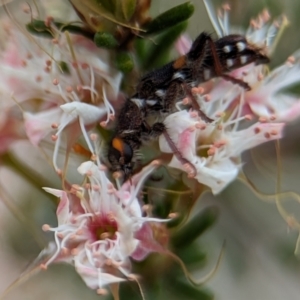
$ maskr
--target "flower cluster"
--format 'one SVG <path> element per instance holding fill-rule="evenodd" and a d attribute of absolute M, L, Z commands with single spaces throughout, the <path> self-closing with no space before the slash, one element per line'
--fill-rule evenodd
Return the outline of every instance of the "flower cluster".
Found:
<path fill-rule="evenodd" d="M 89 136 L 88 131 L 100 123 L 104 127 L 115 116 L 115 110 L 120 104 L 114 102 L 123 100 L 119 89 L 122 77 L 121 72 L 110 66 L 110 53 L 106 50 L 97 48 L 94 43 L 85 37 L 64 33 L 57 27 L 52 18 L 47 18 L 45 24 L 52 30 L 53 38 L 49 40 L 39 36 L 33 38 L 27 33 L 21 32 L 10 22 L 6 23 L 7 42 L 1 58 L 1 72 L 3 76 L 1 87 L 7 110 L 14 109 L 15 101 L 22 109 L 24 123 L 19 126 L 24 129 L 22 137 L 12 130 L 16 127 L 10 125 L 10 131 L 5 129 L 11 122 L 2 127 L 5 134 L 0 137 L 6 141 L 2 146 L 6 152 L 10 143 L 18 139 L 26 137 L 36 147 L 48 143 L 54 144 L 52 162 L 54 168 L 63 181 L 64 190 L 43 188 L 49 193 L 60 199 L 56 214 L 58 222 L 57 228 L 45 224 L 42 230 L 54 232 L 55 244 L 51 243 L 41 254 L 38 260 L 42 269 L 46 269 L 52 262 L 63 262 L 72 263 L 89 288 L 96 289 L 99 294 L 105 294 L 107 285 L 128 280 L 139 280 L 131 271 L 130 257 L 136 260 L 144 259 L 151 251 L 164 251 L 165 244 L 158 243 L 153 236 L 151 224 L 164 221 L 150 216 L 139 202 L 141 189 L 146 178 L 159 165 L 156 160 L 131 178 L 130 183 L 118 184 L 118 190 L 108 179 L 106 167 L 101 165 L 99 158 L 100 150 L 94 139 L 95 135 Z M 82 135 L 88 148 L 86 151 L 93 161 L 82 162 L 77 171 L 85 177 L 83 185 L 71 184 L 65 179 L 65 170 L 61 170 L 59 163 L 59 153 L 63 151 L 70 152 Z M 62 146 L 63 132 L 66 132 L 66 147 Z M 8 113 L 3 111 L 3 116 Z M 83 146 L 77 151 L 82 151 Z M 7 119 L 3 117 L 3 122 Z"/>
<path fill-rule="evenodd" d="M 48 225 L 43 226 L 44 231 L 54 231 L 56 249 L 50 258 L 41 267 L 45 268 L 51 263 L 55 261 L 73 262 L 76 270 L 90 288 L 97 289 L 99 294 L 105 293 L 104 286 L 113 283 L 135 278 L 130 272 L 130 257 L 138 259 L 150 252 L 164 249 L 156 241 L 147 234 L 147 228 L 144 224 L 160 220 L 142 215 L 142 209 L 137 198 L 141 187 L 146 177 L 153 171 L 157 164 L 155 161 L 132 178 L 132 184 L 124 184 L 118 191 L 107 178 L 104 167 L 98 166 L 94 162 L 89 161 L 81 164 L 77 170 L 80 174 L 87 177 L 89 182 L 82 186 L 72 185 L 70 192 L 48 188 L 43 189 L 61 199 L 60 200 L 57 210 L 58 227 L 52 228 Z M 146 250 L 142 246 L 146 242 L 148 246 Z"/>
<path fill-rule="evenodd" d="M 197 171 L 195 177 L 199 182 L 209 187 L 214 194 L 221 192 L 225 187 L 237 177 L 242 164 L 240 156 L 244 151 L 271 140 L 280 139 L 283 135 L 283 131 L 285 124 L 299 117 L 300 113 L 300 103 L 297 97 L 286 94 L 286 89 L 299 81 L 299 52 L 289 58 L 285 64 L 269 72 L 265 66 L 250 64 L 230 73 L 234 77 L 248 83 L 252 90 L 248 91 L 223 79 L 218 79 L 202 85 L 192 90 L 197 99 L 200 106 L 207 116 L 215 121 L 206 124 L 194 111 L 189 113 L 185 110 L 181 110 L 167 117 L 165 123 L 172 139 L 184 157 L 194 165 Z M 256 20 L 252 20 L 249 29 L 244 33 L 248 41 L 264 48 L 266 53 L 271 53 L 273 49 L 273 42 L 276 38 L 276 34 L 285 24 L 285 19 L 280 20 L 270 23 L 270 16 L 265 10 Z M 223 14 L 219 18 L 215 17 L 212 10 L 208 8 L 212 21 L 219 36 L 231 34 L 228 22 L 228 6 L 224 6 Z M 178 50 L 181 52 L 189 49 L 190 41 L 185 37 L 178 42 Z M 172 152 L 165 138 L 160 136 L 160 150 L 168 153 Z M 174 154 L 169 166 L 186 171 L 184 167 Z M 183 99 L 184 104 L 187 99 Z"/>
<path fill-rule="evenodd" d="M 0 154 L 9 151 L 9 145 L 19 139 L 27 139 L 35 147 L 51 144 L 52 165 L 62 183 L 63 189 L 44 187 L 45 191 L 60 199 L 56 212 L 58 226 L 43 225 L 43 229 L 54 233 L 55 246 L 46 250 L 48 258 L 39 265 L 45 270 L 53 262 L 70 262 L 88 286 L 102 294 L 106 293 L 105 286 L 129 280 L 138 281 L 138 277 L 132 273 L 132 260 L 144 260 L 150 252 L 169 253 L 170 232 L 164 227 L 166 234 L 159 236 L 154 228 L 170 221 L 173 212 L 169 205 L 163 211 L 164 218 L 158 218 L 151 209 L 147 209 L 142 192 L 145 186 L 145 181 L 164 160 L 154 160 L 124 183 L 104 166 L 105 157 L 94 134 L 88 134 L 92 130 L 101 136 L 101 142 L 108 143 L 109 139 L 103 129 L 115 118 L 115 111 L 122 105 L 124 97 L 120 89 L 124 68 L 117 68 L 113 62 L 132 46 L 131 40 L 138 35 L 135 24 L 152 24 L 147 27 L 149 32 L 164 30 L 159 18 L 154 23 L 149 23 L 146 15 L 149 5 L 148 1 L 139 1 L 135 11 L 123 10 L 121 20 L 112 14 L 113 8 L 104 1 L 111 11 L 107 14 L 94 3 L 86 6 L 76 1 L 70 1 L 84 25 L 79 29 L 85 34 L 71 34 L 50 17 L 45 18 L 46 34 L 51 33 L 51 38 L 38 35 L 34 37 L 10 22 L 6 24 L 7 41 L 0 58 L 0 87 L 1 91 L 0 130 Z M 299 81 L 300 61 L 298 51 L 285 64 L 269 72 L 266 66 L 251 64 L 232 72 L 231 76 L 245 82 L 252 88 L 248 91 L 224 78 L 215 78 L 190 90 L 204 113 L 213 122 L 207 122 L 195 111 L 185 109 L 190 99 L 183 99 L 175 105 L 179 110 L 168 115 L 163 121 L 166 127 L 170 140 L 164 135 L 159 136 L 159 153 L 170 153 L 171 158 L 166 167 L 179 169 L 191 175 L 190 169 L 180 161 L 170 144 L 171 139 L 181 156 L 194 167 L 193 177 L 214 194 L 218 194 L 238 176 L 243 164 L 240 157 L 243 152 L 268 141 L 280 139 L 286 123 L 298 118 L 300 114 L 300 103 L 296 97 L 287 94 L 286 89 Z M 267 55 L 272 55 L 277 34 L 286 23 L 283 18 L 272 23 L 268 14 L 265 10 L 257 19 L 251 21 L 249 29 L 244 34 L 249 42 L 264 50 Z M 206 6 L 217 34 L 221 37 L 232 33 L 228 21 L 228 7 L 224 6 L 221 14 L 217 18 L 206 0 Z M 98 47 L 89 36 L 97 31 L 110 40 L 111 44 L 101 41 L 109 48 L 121 46 L 114 52 Z M 191 48 L 191 42 L 184 35 L 177 42 L 178 51 L 182 56 Z M 67 160 L 72 150 L 75 154 L 84 150 L 90 160 L 83 162 Z M 71 184 L 67 174 L 67 167 L 69 172 L 80 176 L 76 184 Z M 161 179 L 160 189 L 168 189 L 170 184 Z M 17 108 L 21 108 L 22 116 L 11 118 Z M 121 39 L 116 42 L 110 32 Z M 103 35 L 100 29 L 106 29 L 109 33 Z M 65 164 L 61 163 L 61 156 L 66 157 Z M 139 16 L 138 7 L 142 11 Z M 97 18 L 93 14 L 99 13 Z"/>
<path fill-rule="evenodd" d="M 62 131 L 67 130 L 68 135 L 67 148 L 71 148 L 82 131 L 92 154 L 93 152 L 87 137 L 86 126 L 92 128 L 101 120 L 106 124 L 114 115 L 114 109 L 108 99 L 112 102 L 119 97 L 119 87 L 122 77 L 121 73 L 108 65 L 109 53 L 96 47 L 93 42 L 85 38 L 63 33 L 58 29 L 51 18 L 47 21 L 53 32 L 54 38 L 50 40 L 40 37 L 34 38 L 20 31 L 11 23 L 6 24 L 7 37 L 6 48 L 2 53 L 0 72 L 5 75 L 1 81 L 1 90 L 4 95 L 5 106 L 4 115 L 15 104 L 11 97 L 22 107 L 24 122 L 24 129 L 29 140 L 35 147 L 52 134 L 52 140 L 56 141 L 53 157 L 53 164 L 56 170 L 60 169 L 57 164 L 57 157 L 61 142 Z M 9 137 L 6 130 L 5 141 L 11 141 L 16 135 L 19 139 L 20 135 L 13 131 Z M 29 111 L 23 107 L 31 107 Z"/>

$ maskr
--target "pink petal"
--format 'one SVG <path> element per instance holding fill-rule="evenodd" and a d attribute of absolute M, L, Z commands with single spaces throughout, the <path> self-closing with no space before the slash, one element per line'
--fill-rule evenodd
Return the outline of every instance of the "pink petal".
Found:
<path fill-rule="evenodd" d="M 25 111 L 23 115 L 24 119 L 25 130 L 28 137 L 30 141 L 33 145 L 37 146 L 42 139 L 46 136 L 53 130 L 51 127 L 52 124 L 58 122 L 59 119 L 61 114 L 61 110 L 59 108 L 55 108 L 53 109 L 49 109 L 45 111 L 34 114 L 26 112 Z"/>
<path fill-rule="evenodd" d="M 101 287 L 113 283 L 125 281 L 125 279 L 106 273 L 101 272 L 100 274 L 97 273 L 101 271 L 99 271 L 95 268 L 87 267 L 86 266 L 77 264 L 75 260 L 75 266 L 76 270 L 78 273 L 82 278 L 86 284 L 86 285 L 92 289 L 96 289 L 99 288 L 99 283 L 101 283 Z"/>
<path fill-rule="evenodd" d="M 2 114 L 1 114 L 0 118 L 2 118 L 3 123 L 0 124 L 0 153 L 5 153 L 8 149 L 11 144 L 17 140 L 19 140 L 26 137 L 23 133 L 22 128 L 23 123 L 19 120 L 10 116 L 8 112 L 6 116 Z M 9 117 L 5 118 L 7 116 Z"/>
<path fill-rule="evenodd" d="M 56 211 L 58 221 L 58 225 L 61 225 L 67 223 L 68 219 L 69 221 L 70 211 L 70 204 L 69 200 L 65 191 L 49 188 L 43 188 L 44 190 L 53 195 L 60 198 L 60 201 Z"/>
<path fill-rule="evenodd" d="M 139 261 L 143 260 L 149 253 L 154 252 L 164 252 L 165 250 L 162 245 L 161 245 L 155 240 L 153 236 L 153 232 L 151 227 L 148 223 L 144 223 L 140 230 L 136 232 L 135 237 L 135 238 L 139 240 L 139 242 L 138 246 L 135 251 L 131 254 L 131 257 L 136 260 Z"/>
<path fill-rule="evenodd" d="M 175 44 L 175 47 L 177 51 L 180 55 L 184 55 L 190 50 L 192 43 L 191 39 L 186 35 L 181 35 L 177 40 Z"/>
<path fill-rule="evenodd" d="M 281 121 L 285 121 L 290 122 L 294 120 L 300 116 L 300 102 L 298 99 L 298 102 L 293 105 L 288 109 L 281 114 L 278 118 Z"/>

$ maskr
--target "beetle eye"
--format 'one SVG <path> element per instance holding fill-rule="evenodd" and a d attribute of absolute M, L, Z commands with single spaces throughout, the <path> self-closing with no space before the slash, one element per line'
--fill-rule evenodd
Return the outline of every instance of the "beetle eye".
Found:
<path fill-rule="evenodd" d="M 119 162 L 123 164 L 129 163 L 131 160 L 133 156 L 133 151 L 130 145 L 124 142 L 122 139 L 118 138 L 114 138 L 112 141 L 112 145 L 115 150 L 120 154 Z"/>
<path fill-rule="evenodd" d="M 123 154 L 122 152 L 124 159 L 124 163 L 129 163 L 131 160 L 133 156 L 133 151 L 131 147 L 131 146 L 126 143 L 123 143 Z"/>

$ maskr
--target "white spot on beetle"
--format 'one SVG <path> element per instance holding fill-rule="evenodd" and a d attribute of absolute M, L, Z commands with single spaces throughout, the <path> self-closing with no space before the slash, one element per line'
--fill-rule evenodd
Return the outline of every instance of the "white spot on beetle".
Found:
<path fill-rule="evenodd" d="M 157 104 L 158 101 L 156 100 L 146 100 L 147 105 L 151 106 L 155 106 L 153 105 Z"/>
<path fill-rule="evenodd" d="M 178 72 L 177 72 L 173 75 L 172 79 L 178 79 L 179 78 L 184 80 L 185 78 L 185 77 L 182 73 Z"/>
<path fill-rule="evenodd" d="M 137 108 L 141 108 L 144 107 L 145 103 L 145 100 L 137 98 L 131 98 L 130 101 L 132 101 L 134 103 L 139 107 Z"/>
<path fill-rule="evenodd" d="M 237 48 L 239 52 L 241 52 L 246 49 L 246 44 L 243 42 L 238 42 L 236 45 Z"/>
<path fill-rule="evenodd" d="M 158 90 L 154 93 L 159 97 L 163 97 L 165 95 L 165 91 L 161 89 Z"/>
<path fill-rule="evenodd" d="M 227 45 L 223 47 L 223 51 L 226 53 L 228 53 L 232 51 L 232 47 L 228 45 Z"/>
<path fill-rule="evenodd" d="M 204 69 L 203 74 L 204 80 L 209 80 L 211 77 L 211 70 L 209 69 Z"/>
<path fill-rule="evenodd" d="M 126 134 L 130 134 L 135 133 L 138 131 L 136 130 L 124 130 L 122 133 L 122 135 Z"/>
<path fill-rule="evenodd" d="M 226 62 L 228 68 L 232 67 L 234 64 L 234 60 L 232 59 L 227 59 Z"/>
<path fill-rule="evenodd" d="M 246 64 L 248 60 L 248 56 L 242 55 L 244 56 L 240 56 L 240 61 L 242 65 Z"/>

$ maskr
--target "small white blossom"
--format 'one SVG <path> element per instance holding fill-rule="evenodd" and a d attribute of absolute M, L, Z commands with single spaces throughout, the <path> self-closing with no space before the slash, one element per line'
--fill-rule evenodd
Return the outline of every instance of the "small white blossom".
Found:
<path fill-rule="evenodd" d="M 300 102 L 298 98 L 287 93 L 286 89 L 300 82 L 300 63 L 299 52 L 296 52 L 285 64 L 267 73 L 265 65 L 250 64 L 231 72 L 230 76 L 237 78 L 247 83 L 251 88 L 248 92 L 239 86 L 221 78 L 217 78 L 192 89 L 201 109 L 214 122 L 206 123 L 197 116 L 197 112 L 189 113 L 185 111 L 180 111 L 167 117 L 165 123 L 170 137 L 175 144 L 183 158 L 193 165 L 196 170 L 195 178 L 201 183 L 210 187 L 214 194 L 218 193 L 237 177 L 242 164 L 239 156 L 245 151 L 267 141 L 281 138 L 285 123 L 273 123 L 277 122 L 288 122 L 300 117 Z M 265 10 L 256 19 L 251 21 L 249 29 L 245 32 L 233 30 L 229 24 L 229 8 L 226 4 L 216 17 L 208 0 L 204 0 L 205 4 L 212 22 L 219 37 L 234 33 L 245 34 L 248 43 L 252 43 L 264 50 L 269 55 L 273 52 L 276 42 L 277 35 L 286 24 L 285 17 L 271 23 L 269 13 Z M 175 154 L 168 166 L 188 171 L 184 161 L 179 159 Z M 171 149 L 163 136 L 160 136 L 160 151 L 172 153 Z M 188 39 L 180 39 L 177 45 L 178 51 L 186 53 Z M 253 118 L 254 122 L 249 123 Z"/>
<path fill-rule="evenodd" d="M 115 112 L 109 101 L 115 101 L 119 96 L 119 87 L 122 77 L 121 73 L 105 62 L 109 61 L 109 53 L 96 47 L 93 42 L 83 37 L 61 32 L 50 22 L 51 27 L 54 33 L 53 39 L 41 37 L 35 37 L 20 31 L 11 23 L 7 21 L 6 28 L 7 36 L 5 48 L 0 54 L 0 85 L 1 97 L 4 103 L 9 102 L 8 107 L 14 107 L 16 102 L 20 104 L 23 114 L 25 129 L 28 138 L 36 147 L 44 139 L 49 138 L 52 133 L 52 140 L 56 142 L 53 158 L 54 167 L 58 171 L 57 158 L 61 144 L 61 135 L 64 128 L 68 127 L 68 143 L 74 142 L 76 138 L 82 132 L 91 153 L 94 153 L 87 136 L 87 131 L 93 128 L 98 123 L 104 119 L 105 124 L 111 119 Z M 80 125 L 81 132 L 76 124 L 77 118 Z M 72 145 L 68 144 L 66 149 L 72 149 Z M 9 142 L 6 137 L 5 145 Z"/>
<path fill-rule="evenodd" d="M 256 123 L 244 129 L 240 129 L 238 125 L 244 120 L 228 120 L 226 121 L 221 118 L 212 123 L 208 124 L 204 123 L 200 118 L 186 111 L 179 111 L 167 117 L 165 121 L 166 126 L 171 139 L 176 145 L 182 156 L 186 159 L 195 167 L 197 172 L 195 178 L 201 183 L 210 187 L 214 194 L 221 192 L 225 187 L 237 177 L 241 166 L 240 157 L 241 153 L 256 146 L 268 141 L 281 138 L 284 123 Z M 161 151 L 169 153 L 173 153 L 163 135 L 159 141 Z M 185 168 L 174 154 L 172 159 L 168 166 L 181 169 L 185 171 Z"/>
<path fill-rule="evenodd" d="M 54 231 L 55 236 L 56 250 L 48 261 L 41 267 L 46 268 L 50 263 L 62 261 L 73 263 L 78 273 L 90 288 L 102 290 L 104 286 L 112 283 L 125 281 L 130 275 L 131 264 L 129 259 L 133 254 L 139 259 L 141 251 L 139 250 L 140 238 L 136 238 L 140 230 L 145 231 L 143 224 L 150 221 L 162 221 L 154 218 L 143 217 L 141 207 L 137 198 L 139 190 L 147 175 L 153 171 L 157 164 L 152 163 L 132 178 L 132 183 L 125 183 L 118 192 L 106 176 L 103 167 L 99 167 L 89 160 L 79 166 L 78 172 L 89 179 L 89 183 L 82 186 L 74 185 L 69 193 L 65 191 L 48 188 L 43 189 L 61 199 L 57 209 L 58 226 L 53 228 L 44 224 L 44 230 Z M 147 241 L 151 246 L 151 240 Z"/>
<path fill-rule="evenodd" d="M 249 84 L 252 90 L 244 92 L 242 110 L 243 114 L 249 114 L 267 121 L 279 121 L 290 122 L 300 116 L 300 102 L 298 97 L 287 93 L 287 89 L 300 82 L 300 55 L 298 51 L 288 58 L 286 63 L 269 72 L 266 67 L 262 65 L 258 66 L 251 64 L 237 70 L 231 72 L 231 76 L 241 79 Z M 244 33 L 243 30 L 231 29 L 229 22 L 229 10 L 225 7 L 221 13 L 216 17 L 208 1 L 204 1 L 215 29 L 219 37 L 234 33 L 239 33 L 245 35 L 249 43 L 253 43 L 257 47 L 261 47 L 270 57 L 273 52 L 279 35 L 287 24 L 286 18 L 282 17 L 272 22 L 269 14 L 266 9 L 255 19 L 251 20 L 249 28 Z M 210 102 L 212 103 L 221 99 L 220 95 L 225 95 L 222 100 L 223 111 L 229 109 L 239 101 L 241 90 L 237 87 L 233 87 L 232 84 L 221 79 L 210 89 L 205 91 L 210 94 Z M 208 108 L 204 107 L 204 111 L 210 115 L 213 110 L 220 109 L 220 102 L 218 102 Z M 226 103 L 223 101 L 226 96 Z"/>

